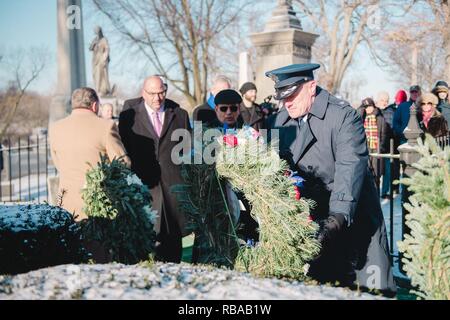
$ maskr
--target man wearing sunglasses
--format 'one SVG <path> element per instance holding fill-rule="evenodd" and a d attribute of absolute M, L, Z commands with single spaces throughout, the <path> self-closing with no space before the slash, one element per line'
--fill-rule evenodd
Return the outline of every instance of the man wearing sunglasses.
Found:
<path fill-rule="evenodd" d="M 240 105 L 242 102 L 242 96 L 236 91 L 231 89 L 227 89 L 219 92 L 215 97 L 215 101 L 216 106 L 215 109 L 218 121 L 216 123 L 216 127 L 224 130 L 229 129 L 238 129 L 242 128 L 244 122 L 240 114 Z M 258 224 L 253 218 L 250 213 L 251 211 L 251 206 L 249 202 L 245 197 L 243 193 L 237 192 L 237 197 L 242 203 L 239 219 L 239 223 L 237 232 L 238 236 L 245 243 L 249 240 L 256 242 L 259 239 Z"/>
<path fill-rule="evenodd" d="M 221 91 L 216 95 L 214 100 L 215 104 L 215 110 L 217 118 L 217 121 L 212 123 L 214 127 L 237 128 L 241 128 L 243 123 L 242 119 L 240 115 L 240 104 L 242 100 L 241 96 L 234 90 L 230 89 L 226 89 Z"/>
<path fill-rule="evenodd" d="M 319 64 L 295 64 L 267 72 L 266 75 L 275 81 L 275 98 L 285 107 L 270 120 L 270 129 L 279 129 L 279 138 L 280 156 L 288 162 L 293 170 L 305 179 L 303 197 L 313 199 L 317 204 L 311 211 L 312 217 L 319 225 L 317 236 L 322 246 L 319 256 L 310 262 L 309 275 L 321 282 L 338 282 L 343 286 L 377 289 L 388 295 L 394 295 L 396 290 L 391 267 L 385 226 L 374 180 L 368 168 L 368 153 L 363 123 L 358 112 L 346 102 L 335 97 L 325 90 L 319 87 L 314 79 L 313 71 L 319 68 Z"/>

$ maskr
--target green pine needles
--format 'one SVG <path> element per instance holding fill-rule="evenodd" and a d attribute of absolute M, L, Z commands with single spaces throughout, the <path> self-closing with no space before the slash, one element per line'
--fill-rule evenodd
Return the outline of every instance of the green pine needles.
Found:
<path fill-rule="evenodd" d="M 176 186 L 173 190 L 177 193 L 181 208 L 191 219 L 190 230 L 196 234 L 197 249 L 194 248 L 194 255 L 199 255 L 195 262 L 206 263 L 235 268 L 236 270 L 249 272 L 256 276 L 288 278 L 301 280 L 305 278 L 305 270 L 307 262 L 318 254 L 320 247 L 315 237 L 317 225 L 309 219 L 309 210 L 313 203 L 304 199 L 296 200 L 292 181 L 284 174 L 288 169 L 287 163 L 279 158 L 278 153 L 262 141 L 252 129 L 242 129 L 236 135 L 220 136 L 218 140 L 216 164 L 184 165 L 185 186 Z M 259 241 L 255 247 L 240 245 L 236 233 L 235 216 L 229 200 L 226 184 L 231 184 L 232 188 L 243 193 L 252 206 L 251 214 L 259 221 L 260 232 Z"/>
<path fill-rule="evenodd" d="M 108 160 L 107 156 L 101 155 L 101 161 L 86 174 L 86 185 L 82 192 L 82 197 L 85 203 L 84 211 L 90 217 L 83 222 L 83 232 L 87 240 L 96 240 L 103 244 L 113 261 L 129 264 L 134 264 L 140 261 L 146 260 L 151 256 L 153 256 L 156 236 L 153 229 L 156 216 L 156 212 L 151 210 L 150 194 L 149 190 L 133 172 L 119 159 Z"/>
<path fill-rule="evenodd" d="M 236 269 L 249 272 L 257 276 L 301 279 L 305 279 L 305 270 L 307 262 L 316 256 L 320 248 L 319 244 L 315 238 L 317 227 L 315 223 L 309 220 L 309 211 L 313 203 L 305 199 L 295 200 L 295 190 L 289 177 L 285 176 L 285 172 L 289 169 L 287 163 L 279 158 L 278 153 L 269 146 L 263 143 L 261 138 L 253 139 L 244 129 L 237 134 L 237 145 L 233 147 L 223 142 L 217 160 L 217 171 L 220 177 L 228 180 L 235 189 L 241 191 L 252 206 L 252 214 L 259 222 L 260 239 L 256 247 L 242 247 L 236 261 Z"/>
<path fill-rule="evenodd" d="M 424 144 L 420 139 L 417 151 L 423 156 L 414 166 L 418 171 L 411 177 L 400 180 L 414 194 L 409 198 L 410 204 L 404 204 L 409 213 L 406 216 L 406 223 L 411 230 L 411 234 L 406 234 L 404 241 L 399 242 L 399 250 L 404 253 L 405 269 L 412 282 L 419 290 L 416 294 L 420 297 L 426 299 L 450 299 L 450 177 L 450 148 L 441 149 L 431 136 L 427 136 Z"/>

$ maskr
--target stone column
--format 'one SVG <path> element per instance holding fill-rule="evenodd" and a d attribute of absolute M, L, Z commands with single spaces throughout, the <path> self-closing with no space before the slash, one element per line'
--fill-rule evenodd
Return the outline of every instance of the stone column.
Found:
<path fill-rule="evenodd" d="M 86 85 L 85 57 L 84 56 L 84 44 L 81 0 L 57 0 L 57 56 L 58 70 L 56 94 L 53 98 L 50 108 L 50 123 L 66 116 L 70 111 L 70 97 L 73 90 Z"/>
<path fill-rule="evenodd" d="M 417 139 L 419 138 L 422 131 L 419 127 L 417 119 L 417 109 L 414 103 L 410 111 L 410 118 L 407 126 L 404 131 L 404 134 L 407 139 L 407 142 L 399 146 L 398 150 L 400 154 L 400 160 L 403 171 L 403 178 L 411 177 L 417 170 L 412 165 L 420 159 L 420 154 L 414 149 L 417 145 Z M 408 212 L 404 207 L 405 203 L 409 202 L 409 198 L 412 193 L 408 191 L 405 186 L 402 186 L 401 202 L 402 204 L 402 241 L 405 237 L 405 234 L 410 234 L 410 229 L 405 225 L 406 220 L 405 217 Z M 402 256 L 400 254 L 399 261 L 400 268 L 403 272 Z"/>
<path fill-rule="evenodd" d="M 255 63 L 256 79 L 255 83 L 258 89 L 258 99 L 261 103 L 264 98 L 274 93 L 273 81 L 265 76 L 265 72 L 294 63 L 309 63 L 311 59 L 311 48 L 315 41 L 318 35 L 303 31 L 300 21 L 296 16 L 290 1 L 284 0 L 279 0 L 276 8 L 262 33 L 251 34 L 251 39 L 256 49 L 256 65 Z"/>
<path fill-rule="evenodd" d="M 241 52 L 239 56 L 239 80 L 238 89 L 246 82 L 252 82 L 254 81 L 253 77 L 253 73 L 251 69 L 250 57 L 248 52 Z"/>

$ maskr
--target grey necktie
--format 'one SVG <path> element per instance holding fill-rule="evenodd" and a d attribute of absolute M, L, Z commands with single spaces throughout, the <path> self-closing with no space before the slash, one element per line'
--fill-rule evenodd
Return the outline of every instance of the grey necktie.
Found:
<path fill-rule="evenodd" d="M 307 117 L 307 115 L 304 115 L 304 116 L 297 119 L 298 123 L 298 132 L 301 133 L 302 133 L 303 129 L 304 129 L 306 124 L 305 117 Z"/>

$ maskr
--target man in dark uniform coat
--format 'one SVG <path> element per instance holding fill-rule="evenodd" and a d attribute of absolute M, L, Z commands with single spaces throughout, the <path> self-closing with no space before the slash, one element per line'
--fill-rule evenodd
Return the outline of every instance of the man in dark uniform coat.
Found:
<path fill-rule="evenodd" d="M 373 177 L 368 169 L 368 152 L 363 124 L 359 115 L 347 102 L 338 99 L 317 85 L 312 72 L 321 66 L 315 64 L 295 64 L 265 73 L 275 81 L 275 98 L 283 103 L 283 109 L 270 120 L 270 128 L 279 129 L 280 156 L 290 164 L 292 170 L 297 171 L 305 180 L 305 190 L 302 196 L 317 201 L 317 207 L 312 210 L 313 219 L 319 224 L 318 238 L 322 245 L 322 249 L 318 257 L 310 263 L 309 275 L 321 282 L 337 282 L 345 286 L 358 285 L 362 288 L 377 289 L 389 295 L 395 294 L 396 290 L 391 267 L 385 225 Z"/>
<path fill-rule="evenodd" d="M 124 145 L 131 160 L 131 168 L 150 189 L 152 198 L 152 208 L 158 212 L 158 217 L 155 227 L 157 234 L 157 242 L 156 253 L 157 259 L 172 262 L 180 262 L 182 251 L 182 236 L 184 236 L 185 217 L 178 209 L 176 197 L 170 190 L 170 186 L 183 183 L 179 165 L 174 164 L 171 158 L 172 149 L 182 140 L 171 141 L 171 136 L 175 129 L 186 129 L 186 136 L 190 134 L 190 126 L 188 113 L 172 100 L 166 99 L 167 86 L 159 76 L 151 76 L 145 80 L 142 92 L 142 97 L 126 101 L 119 120 L 119 132 Z"/>

